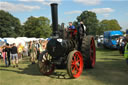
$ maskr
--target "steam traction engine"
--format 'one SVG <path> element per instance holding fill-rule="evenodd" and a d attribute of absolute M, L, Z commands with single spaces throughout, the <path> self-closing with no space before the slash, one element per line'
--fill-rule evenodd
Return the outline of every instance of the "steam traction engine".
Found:
<path fill-rule="evenodd" d="M 47 46 L 46 51 L 42 52 L 40 55 L 38 63 L 40 71 L 43 75 L 49 75 L 53 73 L 55 68 L 55 66 L 63 67 L 67 67 L 67 72 L 71 78 L 76 78 L 80 76 L 83 70 L 83 66 L 85 68 L 93 68 L 95 65 L 95 58 L 96 56 L 95 51 L 95 47 L 94 38 L 91 36 L 84 36 L 82 40 L 82 45 L 80 46 L 81 50 L 79 52 L 78 49 L 77 40 L 69 39 L 63 39 L 58 36 L 58 21 L 57 6 L 59 6 L 55 3 L 54 3 L 52 4 L 51 5 L 52 17 L 53 33 L 52 39 L 47 43 Z"/>

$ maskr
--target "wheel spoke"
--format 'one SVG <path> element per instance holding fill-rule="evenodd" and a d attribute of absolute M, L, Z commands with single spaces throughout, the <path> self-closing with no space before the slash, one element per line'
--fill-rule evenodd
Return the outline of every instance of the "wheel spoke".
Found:
<path fill-rule="evenodd" d="M 42 69 L 43 73 L 46 73 L 46 65 L 44 65 Z"/>
<path fill-rule="evenodd" d="M 51 69 L 52 67 L 50 64 L 47 68 L 48 72 L 47 70 L 48 73 Z"/>
<path fill-rule="evenodd" d="M 47 55 L 47 60 L 50 60 L 49 55 Z"/>
<path fill-rule="evenodd" d="M 47 73 L 48 69 L 48 66 L 46 65 L 45 70 Z"/>
<path fill-rule="evenodd" d="M 76 61 L 76 63 L 80 62 L 80 59 Z"/>
<path fill-rule="evenodd" d="M 44 68 L 43 67 L 43 65 L 40 65 L 40 69 Z"/>
<path fill-rule="evenodd" d="M 43 65 L 40 69 L 41 72 L 43 69 Z"/>
<path fill-rule="evenodd" d="M 75 58 L 77 55 L 78 54 L 74 54 Z"/>
<path fill-rule="evenodd" d="M 73 74 L 75 70 L 75 66 L 72 71 Z"/>
<path fill-rule="evenodd" d="M 74 60 L 72 60 L 72 64 L 75 64 L 76 62 L 75 58 L 73 56 Z"/>
<path fill-rule="evenodd" d="M 79 56 L 77 54 L 77 62 L 79 60 Z"/>
<path fill-rule="evenodd" d="M 77 61 L 78 57 L 79 57 L 77 53 L 73 54 L 75 55 L 74 58 L 75 61 Z"/>
<path fill-rule="evenodd" d="M 76 62 L 76 57 L 74 55 L 73 59 L 74 57 L 74 62 Z"/>
<path fill-rule="evenodd" d="M 75 67 L 78 73 L 79 69 L 76 64 Z"/>
<path fill-rule="evenodd" d="M 48 59 L 48 55 L 47 53 L 45 57 L 46 59 L 47 61 Z"/>
<path fill-rule="evenodd" d="M 75 65 L 74 61 L 72 64 L 71 62 L 71 65 Z"/>
<path fill-rule="evenodd" d="M 72 59 L 72 64 L 74 62 Z"/>

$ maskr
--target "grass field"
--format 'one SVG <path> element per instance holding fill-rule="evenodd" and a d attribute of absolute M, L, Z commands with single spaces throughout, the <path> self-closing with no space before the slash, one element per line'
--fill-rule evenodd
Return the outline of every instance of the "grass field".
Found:
<path fill-rule="evenodd" d="M 128 85 L 128 64 L 127 66 L 125 60 L 123 56 L 120 56 L 118 51 L 107 50 L 103 49 L 97 49 L 96 55 L 97 57 L 96 61 L 96 65 L 94 69 L 90 69 L 84 70 L 82 74 L 79 78 L 75 79 L 69 79 L 69 78 L 67 75 L 65 80 L 63 77 L 58 78 L 58 76 L 54 74 L 50 76 L 42 76 L 39 72 L 36 64 L 32 66 L 28 59 L 24 59 L 19 65 L 19 68 L 7 67 L 9 68 L 4 67 L 4 62 L 3 64 L 1 60 L 0 63 L 0 85 Z M 54 72 L 59 73 L 61 72 L 66 73 L 66 70 L 57 70 Z"/>

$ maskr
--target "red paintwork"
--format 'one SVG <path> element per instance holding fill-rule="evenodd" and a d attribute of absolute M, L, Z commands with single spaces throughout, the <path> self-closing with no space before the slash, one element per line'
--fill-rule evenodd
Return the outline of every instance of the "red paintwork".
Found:
<path fill-rule="evenodd" d="M 76 52 L 75 52 L 72 59 L 71 68 L 72 73 L 74 78 L 76 78 L 80 76 L 83 70 L 83 58 L 82 54 L 78 51 Z"/>
<path fill-rule="evenodd" d="M 90 58 L 92 62 L 92 67 L 96 66 L 95 65 L 96 58 L 96 54 L 95 45 L 94 38 L 92 38 L 91 40 L 90 49 L 91 47 L 90 52 Z"/>

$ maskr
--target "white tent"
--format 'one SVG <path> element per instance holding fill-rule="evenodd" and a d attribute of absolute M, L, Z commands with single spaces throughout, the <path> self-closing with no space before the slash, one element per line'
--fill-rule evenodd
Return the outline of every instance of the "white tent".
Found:
<path fill-rule="evenodd" d="M 16 43 L 16 45 L 17 47 L 20 42 L 24 47 L 25 45 L 25 41 L 19 38 L 3 38 L 7 40 L 7 43 L 11 44 Z"/>
<path fill-rule="evenodd" d="M 22 37 L 12 38 L 8 37 L 6 38 L 2 39 L 4 40 L 4 39 L 8 42 L 7 43 L 11 44 L 16 43 L 17 46 L 20 42 L 23 46 L 25 46 L 25 43 L 28 42 L 32 41 L 45 40 L 44 38 L 39 38 L 31 37 L 33 38 Z M 0 37 L 0 39 L 1 39 L 1 38 Z"/>
<path fill-rule="evenodd" d="M 19 38 L 17 38 L 16 37 L 15 42 L 17 46 L 21 43 L 24 47 L 25 45 L 25 41 Z"/>
<path fill-rule="evenodd" d="M 7 43 L 11 44 L 15 43 L 15 38 L 3 38 L 6 39 Z"/>

